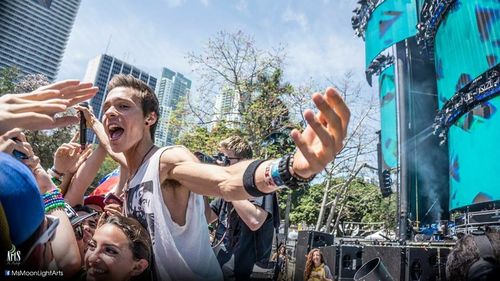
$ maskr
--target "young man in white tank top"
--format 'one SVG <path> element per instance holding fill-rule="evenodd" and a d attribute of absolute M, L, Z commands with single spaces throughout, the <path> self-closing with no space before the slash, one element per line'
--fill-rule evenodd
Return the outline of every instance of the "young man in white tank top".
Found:
<path fill-rule="evenodd" d="M 103 124 L 113 152 L 122 153 L 125 157 L 129 174 L 127 184 L 124 191 L 126 199 L 124 205 L 125 213 L 138 219 L 150 233 L 153 243 L 154 262 L 153 266 L 158 280 L 222 280 L 222 274 L 208 241 L 208 230 L 204 213 L 204 203 L 201 195 L 220 197 L 227 201 L 246 199 L 255 196 L 271 193 L 285 186 L 297 186 L 302 182 L 308 181 L 334 159 L 336 154 L 342 149 L 350 114 L 349 110 L 338 93 L 330 87 L 323 94 L 317 93 L 311 97 L 318 109 L 318 114 L 309 109 L 303 114 L 309 126 L 302 133 L 297 130 L 292 131 L 291 136 L 298 148 L 295 153 L 281 159 L 262 161 L 256 160 L 245 161 L 226 167 L 201 163 L 189 150 L 181 146 L 162 148 L 154 146 L 154 133 L 159 116 L 158 101 L 152 90 L 143 82 L 129 75 L 116 75 L 110 82 L 103 109 Z"/>

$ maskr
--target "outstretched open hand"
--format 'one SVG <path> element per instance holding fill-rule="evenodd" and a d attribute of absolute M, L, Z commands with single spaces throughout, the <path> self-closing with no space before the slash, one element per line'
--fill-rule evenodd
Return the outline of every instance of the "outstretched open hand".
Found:
<path fill-rule="evenodd" d="M 350 116 L 350 112 L 339 93 L 334 88 L 327 88 L 324 94 L 318 93 L 313 94 L 312 98 L 319 112 L 315 114 L 312 110 L 305 110 L 304 115 L 308 125 L 302 133 L 295 129 L 290 133 L 298 149 L 294 155 L 293 172 L 299 176 L 304 178 L 308 178 L 313 175 L 322 171 L 325 166 L 333 160 L 343 147 L 343 140 L 345 139 Z"/>
<path fill-rule="evenodd" d="M 5 95 L 0 98 L 0 135 L 15 127 L 32 130 L 51 129 L 51 128 L 62 127 L 78 122 L 78 118 L 73 116 L 55 117 L 54 114 L 66 111 L 67 108 L 80 102 L 92 98 L 98 91 L 98 87 L 93 87 L 91 83 L 81 83 L 76 80 L 68 80 L 51 84 L 37 89 L 31 93 L 19 94 L 9 94 Z"/>

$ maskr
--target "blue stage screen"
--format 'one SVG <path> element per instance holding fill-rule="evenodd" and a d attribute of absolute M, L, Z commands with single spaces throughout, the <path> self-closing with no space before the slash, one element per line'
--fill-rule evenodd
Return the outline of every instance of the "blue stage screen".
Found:
<path fill-rule="evenodd" d="M 365 35 L 366 47 L 365 45 L 366 55 L 366 67 L 368 67 L 375 57 L 387 48 L 396 43 L 416 34 L 417 17 L 416 4 L 415 0 L 386 0 L 377 7 L 371 15 L 366 28 Z"/>
<path fill-rule="evenodd" d="M 450 9 L 438 28 L 435 39 L 435 59 L 439 104 L 439 108 L 456 93 L 471 81 L 500 62 L 500 1 L 490 0 L 462 1 L 457 0 Z M 463 116 L 450 128 L 448 138 L 450 186 L 450 210 L 490 201 L 500 200 L 500 184 L 498 178 L 500 167 L 498 163 L 500 152 L 498 145 L 500 138 L 500 115 L 498 111 L 500 104 L 500 98 L 498 97 L 478 106 Z"/>
<path fill-rule="evenodd" d="M 394 64 L 382 71 L 379 77 L 380 108 L 381 118 L 381 141 L 383 160 L 383 169 L 395 168 L 398 166 L 397 155 L 397 146 L 398 148 L 397 136 L 396 100 L 395 73 Z"/>
<path fill-rule="evenodd" d="M 478 106 L 461 118 L 455 125 L 450 128 L 448 142 L 449 146 L 450 164 L 449 168 L 450 178 L 450 209 L 454 209 L 478 203 L 500 200 L 500 166 L 498 162 L 500 158 L 500 150 L 498 146 L 500 139 L 500 115 L 498 111 L 500 108 L 500 96 Z"/>
<path fill-rule="evenodd" d="M 439 26 L 435 38 L 435 62 L 437 81 L 439 104 L 439 108 L 457 92 L 464 86 L 473 79 L 500 62 L 500 1 L 496 0 L 466 1 L 457 0 L 450 9 Z"/>

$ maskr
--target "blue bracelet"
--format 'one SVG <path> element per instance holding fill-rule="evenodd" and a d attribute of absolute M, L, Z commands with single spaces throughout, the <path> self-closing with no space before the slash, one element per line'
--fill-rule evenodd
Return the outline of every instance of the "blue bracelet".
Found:
<path fill-rule="evenodd" d="M 272 162 L 271 171 L 271 175 L 272 179 L 277 186 L 280 187 L 285 185 L 283 180 L 281 178 L 279 170 L 279 160 Z"/>

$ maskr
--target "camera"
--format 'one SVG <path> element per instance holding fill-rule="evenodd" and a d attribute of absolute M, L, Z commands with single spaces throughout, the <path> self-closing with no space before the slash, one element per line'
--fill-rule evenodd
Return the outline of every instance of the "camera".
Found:
<path fill-rule="evenodd" d="M 230 165 L 230 161 L 229 157 L 228 157 L 222 153 L 218 153 L 217 155 L 211 156 L 199 151 L 198 151 L 194 153 L 197 158 L 203 163 L 220 165 L 221 166 L 228 166 Z"/>

